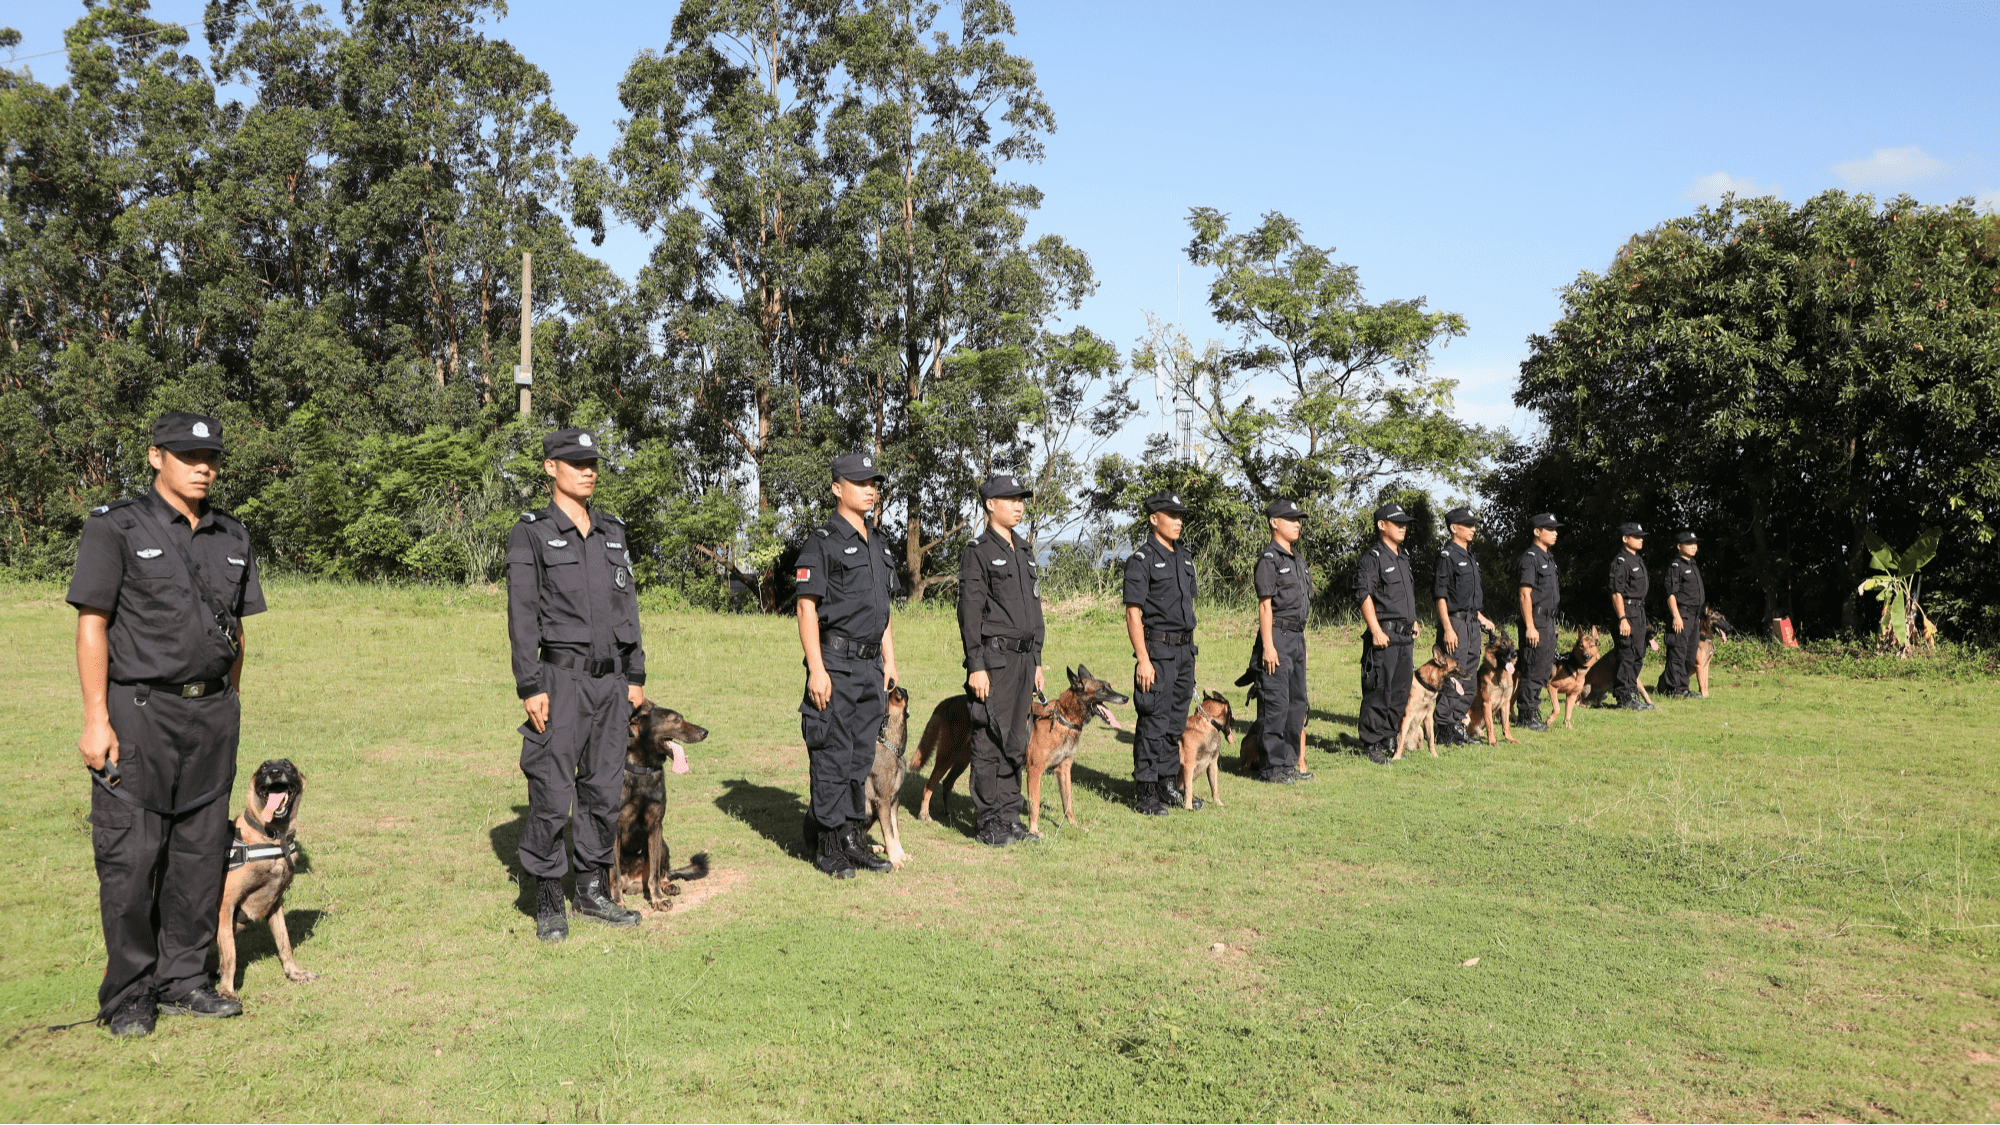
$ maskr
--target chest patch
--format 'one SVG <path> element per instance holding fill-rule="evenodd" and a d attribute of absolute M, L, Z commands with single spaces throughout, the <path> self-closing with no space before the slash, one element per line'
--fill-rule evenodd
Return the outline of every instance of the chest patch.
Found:
<path fill-rule="evenodd" d="M 850 555 L 858 552 L 859 548 L 855 547 L 849 547 L 844 549 L 844 553 Z"/>
<path fill-rule="evenodd" d="M 150 559 L 158 557 L 163 553 L 162 549 L 156 548 L 144 548 L 135 551 L 135 555 L 139 558 L 144 559 Z"/>
<path fill-rule="evenodd" d="M 999 566 L 1005 566 L 1008 562 L 1003 558 L 1001 559 L 996 559 L 992 560 L 992 565 Z"/>
<path fill-rule="evenodd" d="M 568 540 L 561 538 L 547 540 L 547 544 L 552 547 L 562 548 L 568 545 Z"/>
<path fill-rule="evenodd" d="M 1393 566 L 1383 568 L 1383 573 L 1386 574 L 1394 573 L 1397 568 Z"/>
<path fill-rule="evenodd" d="M 1163 562 L 1153 564 L 1155 568 L 1166 568 L 1167 564 Z"/>
<path fill-rule="evenodd" d="M 1289 574 L 1293 568 L 1288 567 L 1280 567 L 1277 573 L 1284 574 Z"/>
<path fill-rule="evenodd" d="M 623 549 L 624 545 L 619 542 L 607 542 L 606 547 L 610 549 Z"/>
<path fill-rule="evenodd" d="M 623 568 L 619 568 L 614 571 L 614 583 L 618 589 L 623 589 L 627 585 L 626 572 Z"/>
<path fill-rule="evenodd" d="M 1466 562 L 1462 561 L 1455 564 L 1460 567 L 1465 567 L 1470 564 Z"/>
<path fill-rule="evenodd" d="M 230 565 L 242 567 L 247 565 L 246 560 L 232 556 L 226 556 L 226 560 Z"/>

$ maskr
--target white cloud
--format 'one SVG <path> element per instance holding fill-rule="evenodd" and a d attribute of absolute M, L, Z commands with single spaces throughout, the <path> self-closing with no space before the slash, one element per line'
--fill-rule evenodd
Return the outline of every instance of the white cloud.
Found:
<path fill-rule="evenodd" d="M 1713 173 L 1697 177 L 1682 193 L 1682 199 L 1700 203 L 1717 203 L 1727 194 L 1733 194 L 1742 199 L 1777 194 L 1780 189 L 1776 184 L 1760 184 L 1747 178 L 1737 177 L 1721 170 Z"/>
<path fill-rule="evenodd" d="M 1907 183 L 1931 177 L 1945 170 L 1948 164 L 1924 153 L 1918 145 L 1894 149 L 1877 149 L 1866 159 L 1843 162 L 1833 166 L 1833 171 L 1854 186 L 1866 187 Z"/>

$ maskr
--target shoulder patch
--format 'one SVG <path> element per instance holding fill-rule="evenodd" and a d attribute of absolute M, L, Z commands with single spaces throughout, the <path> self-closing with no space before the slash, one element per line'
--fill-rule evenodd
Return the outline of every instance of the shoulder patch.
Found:
<path fill-rule="evenodd" d="M 123 507 L 136 503 L 137 499 L 133 497 L 125 497 L 91 509 L 89 513 L 92 516 L 98 516 Z"/>
<path fill-rule="evenodd" d="M 623 521 L 620 517 L 614 514 L 606 512 L 601 512 L 593 510 L 592 513 L 593 518 L 610 522 L 622 525 Z"/>
<path fill-rule="evenodd" d="M 537 513 L 533 511 L 525 511 L 520 514 L 519 521 L 525 523 L 531 523 L 536 521 L 539 517 Z"/>

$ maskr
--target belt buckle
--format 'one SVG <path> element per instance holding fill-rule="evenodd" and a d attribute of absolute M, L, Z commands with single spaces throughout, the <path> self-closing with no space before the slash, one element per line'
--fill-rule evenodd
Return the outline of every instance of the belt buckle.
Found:
<path fill-rule="evenodd" d="M 205 695 L 207 687 L 206 683 L 199 682 L 183 685 L 180 693 L 183 698 L 195 698 Z"/>

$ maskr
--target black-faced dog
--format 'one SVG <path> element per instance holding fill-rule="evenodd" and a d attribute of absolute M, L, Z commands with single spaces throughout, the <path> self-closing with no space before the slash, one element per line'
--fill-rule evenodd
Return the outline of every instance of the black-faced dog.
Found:
<path fill-rule="evenodd" d="M 875 821 L 882 838 L 885 855 L 894 869 L 901 869 L 910 857 L 900 843 L 898 815 L 900 794 L 906 773 L 905 758 L 909 696 L 907 690 L 892 680 L 886 693 L 886 720 L 876 742 L 874 763 L 865 789 L 866 817 Z"/>
<path fill-rule="evenodd" d="M 1728 640 L 1729 635 L 1738 631 L 1720 611 L 1711 606 L 1704 606 L 1698 624 L 1699 641 L 1697 646 L 1694 672 L 1700 698 L 1709 697 L 1709 670 L 1715 643 Z"/>
<path fill-rule="evenodd" d="M 634 709 L 629 724 L 628 748 L 616 829 L 615 878 L 611 880 L 611 898 L 622 903 L 624 893 L 643 891 L 648 904 L 660 911 L 670 907 L 668 896 L 681 893 L 673 881 L 702 878 L 709 871 L 706 853 L 697 853 L 686 868 L 670 869 L 669 849 L 662 834 L 665 796 L 663 774 L 669 763 L 676 774 L 688 771 L 683 743 L 697 743 L 707 738 L 708 731 L 688 721 L 678 712 L 647 701 Z"/>
<path fill-rule="evenodd" d="M 317 974 L 300 968 L 295 959 L 282 907 L 283 897 L 292 881 L 297 850 L 294 833 L 303 787 L 302 774 L 288 759 L 265 760 L 253 776 L 243 811 L 234 821 L 234 840 L 220 900 L 216 939 L 220 995 L 236 999 L 237 933 L 251 922 L 267 921 L 288 981 L 301 982 L 313 981 Z"/>
<path fill-rule="evenodd" d="M 1067 672 L 1070 687 L 1051 703 L 1031 703 L 1029 743 L 1021 776 L 1031 833 L 1039 833 L 1042 777 L 1052 769 L 1057 776 L 1065 818 L 1069 824 L 1087 832 L 1074 816 L 1072 770 L 1082 731 L 1093 717 L 1100 717 L 1115 730 L 1120 724 L 1105 704 L 1126 704 L 1130 698 L 1090 673 L 1082 664 Z M 947 816 L 950 790 L 971 761 L 972 729 L 968 702 L 963 693 L 943 699 L 935 708 L 923 731 L 914 770 L 933 765 L 919 807 L 919 820 L 931 821 L 931 801 L 937 796 L 939 818 Z"/>

